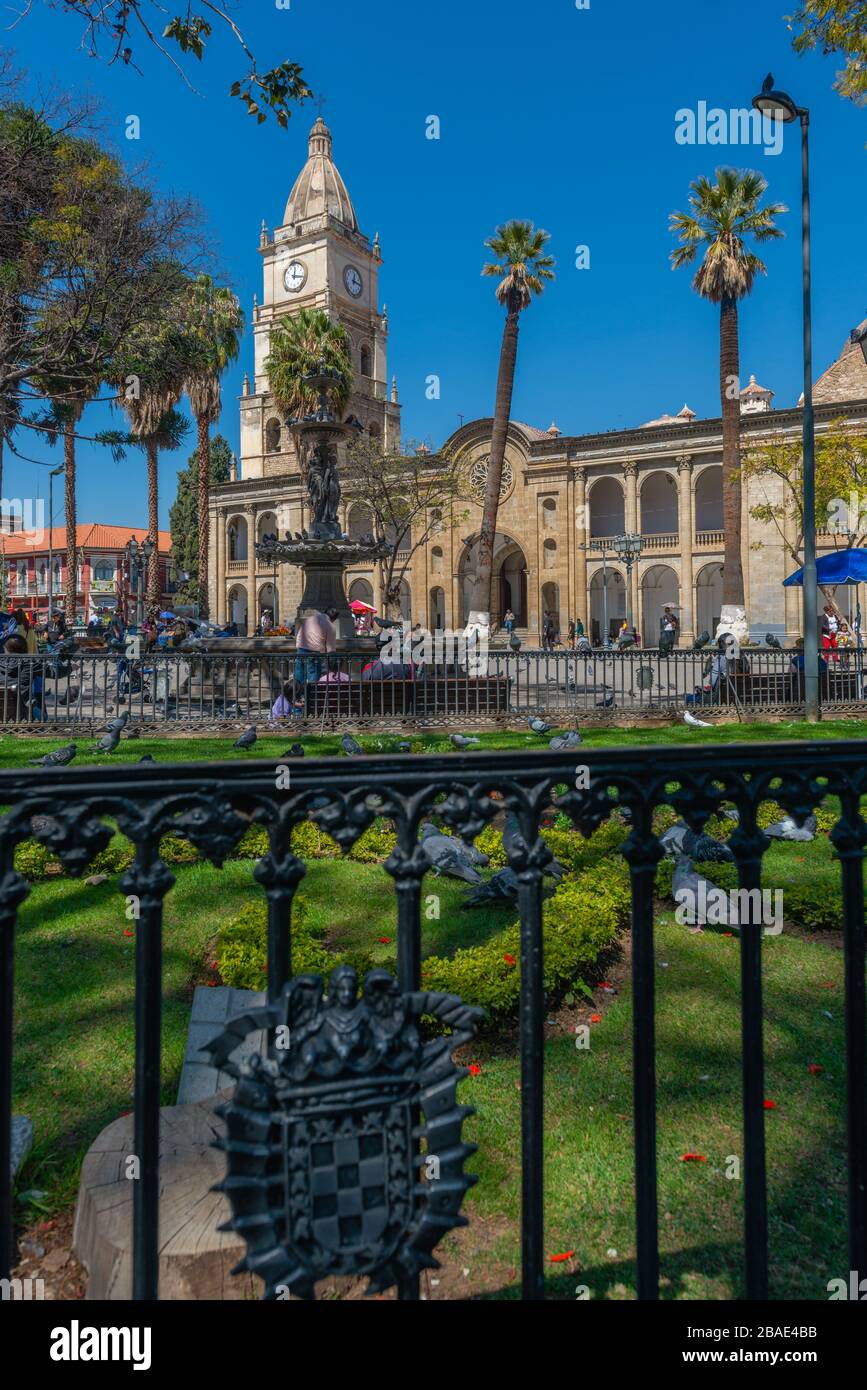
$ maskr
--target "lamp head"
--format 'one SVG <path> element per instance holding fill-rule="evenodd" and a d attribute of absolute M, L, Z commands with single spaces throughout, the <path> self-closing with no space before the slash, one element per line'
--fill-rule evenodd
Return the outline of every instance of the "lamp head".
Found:
<path fill-rule="evenodd" d="M 791 97 L 787 93 L 774 89 L 774 82 L 773 75 L 769 73 L 765 79 L 760 93 L 753 97 L 751 105 L 769 119 L 790 123 L 798 118 L 800 111 Z"/>

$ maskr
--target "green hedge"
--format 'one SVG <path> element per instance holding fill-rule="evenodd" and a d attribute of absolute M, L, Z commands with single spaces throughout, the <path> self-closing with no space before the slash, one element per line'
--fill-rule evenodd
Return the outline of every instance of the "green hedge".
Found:
<path fill-rule="evenodd" d="M 543 907 L 544 983 L 549 994 L 580 983 L 581 976 L 614 941 L 630 910 L 629 872 L 620 856 L 600 860 L 595 867 L 563 880 Z M 426 989 L 458 994 L 467 1002 L 485 1008 L 491 1020 L 502 1020 L 517 1009 L 520 983 L 520 925 L 516 922 L 481 945 L 458 950 L 452 958 L 429 957 L 423 962 L 422 983 Z M 223 982 L 234 987 L 260 989 L 265 977 L 267 953 L 267 908 L 262 901 L 247 905 L 218 935 L 214 956 Z M 309 926 L 303 895 L 294 899 L 292 915 L 292 956 L 294 973 L 313 971 L 325 975 L 339 963 L 351 963 L 362 976 L 374 963 L 365 951 L 330 952 Z"/>

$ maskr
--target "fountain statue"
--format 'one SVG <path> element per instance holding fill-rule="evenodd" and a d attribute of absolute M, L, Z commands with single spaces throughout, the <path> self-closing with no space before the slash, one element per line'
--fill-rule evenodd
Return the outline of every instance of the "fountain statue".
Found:
<path fill-rule="evenodd" d="M 358 638 L 346 593 L 344 575 L 349 566 L 385 558 L 391 553 L 391 545 L 370 535 L 354 541 L 341 531 L 339 516 L 341 493 L 336 446 L 360 426 L 335 420 L 327 394 L 341 375 L 320 361 L 318 370 L 304 377 L 304 384 L 319 393 L 316 411 L 288 423 L 300 440 L 300 452 L 309 508 L 309 529 L 292 539 L 288 532 L 284 540 L 266 540 L 256 544 L 256 556 L 269 564 L 291 564 L 302 568 L 304 585 L 296 622 L 315 611 L 337 610 L 338 647 L 342 650 L 361 650 L 373 645 L 370 638 Z"/>

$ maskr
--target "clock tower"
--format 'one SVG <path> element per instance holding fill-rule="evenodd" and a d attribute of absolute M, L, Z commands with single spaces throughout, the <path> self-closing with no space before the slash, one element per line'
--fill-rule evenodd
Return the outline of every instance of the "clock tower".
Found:
<path fill-rule="evenodd" d="M 386 360 L 387 319 L 378 302 L 378 274 L 382 261 L 377 233 L 373 243 L 362 233 L 347 188 L 332 158 L 332 135 L 320 115 L 310 131 L 307 160 L 290 193 L 281 223 L 271 237 L 263 224 L 259 250 L 263 263 L 263 297 L 253 303 L 255 365 L 253 386 L 246 382 L 241 404 L 241 475 L 244 480 L 296 473 L 297 461 L 287 425 L 271 394 L 266 367 L 273 328 L 281 319 L 303 307 L 322 309 L 348 332 L 353 374 L 353 390 L 347 410 L 371 437 L 379 438 L 387 448 L 400 445 L 400 411 L 394 385 L 389 392 Z"/>

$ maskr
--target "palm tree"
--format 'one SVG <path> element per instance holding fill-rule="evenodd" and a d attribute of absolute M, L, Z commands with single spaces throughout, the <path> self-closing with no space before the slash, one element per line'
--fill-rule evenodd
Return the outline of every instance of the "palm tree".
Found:
<path fill-rule="evenodd" d="M 723 444 L 722 459 L 724 550 L 722 609 L 720 627 L 726 631 L 731 625 L 745 635 L 744 586 L 741 547 L 741 508 L 738 302 L 751 292 L 756 274 L 767 274 L 765 263 L 746 246 L 750 238 L 760 243 L 783 236 L 773 219 L 788 210 L 782 203 L 759 206 L 768 184 L 757 172 L 717 168 L 714 182 L 702 177 L 690 184 L 689 213 L 672 213 L 669 226 L 681 243 L 671 254 L 673 268 L 693 264 L 701 247 L 704 254 L 692 282 L 698 295 L 720 306 L 720 390 Z"/>
<path fill-rule="evenodd" d="M 327 313 L 319 309 L 303 308 L 280 322 L 271 335 L 270 354 L 265 364 L 272 392 L 278 405 L 286 414 L 290 423 L 315 410 L 318 404 L 318 394 L 303 383 L 303 378 L 317 370 L 322 361 L 328 369 L 341 373 L 327 393 L 330 405 L 336 415 L 341 416 L 350 398 L 353 381 L 348 333 L 342 325 L 332 322 Z"/>
<path fill-rule="evenodd" d="M 185 308 L 191 342 L 191 365 L 185 384 L 197 426 L 198 584 L 199 616 L 208 617 L 209 488 L 210 482 L 210 427 L 219 417 L 221 406 L 221 376 L 228 364 L 237 358 L 243 318 L 239 302 L 230 289 L 217 286 L 209 275 L 202 274 L 189 283 Z"/>
<path fill-rule="evenodd" d="M 485 245 L 498 259 L 483 266 L 481 274 L 498 278 L 495 297 L 507 309 L 500 352 L 491 444 L 478 545 L 478 558 L 472 611 L 468 623 L 488 629 L 490 622 L 493 552 L 500 498 L 501 482 L 517 358 L 519 315 L 531 302 L 533 295 L 541 295 L 545 282 L 554 280 L 554 259 L 543 251 L 551 236 L 528 221 L 513 220 L 498 227 L 495 234 L 486 240 Z"/>
<path fill-rule="evenodd" d="M 113 362 L 109 370 L 109 381 L 119 389 L 118 402 L 129 418 L 132 434 L 145 450 L 148 476 L 148 533 L 154 545 L 147 572 L 146 599 L 148 613 L 152 615 L 159 609 L 160 593 L 158 539 L 158 462 L 160 450 L 179 447 L 188 424 L 174 409 L 182 394 L 190 366 L 190 341 L 175 325 L 165 321 L 133 335 L 125 352 Z"/>

